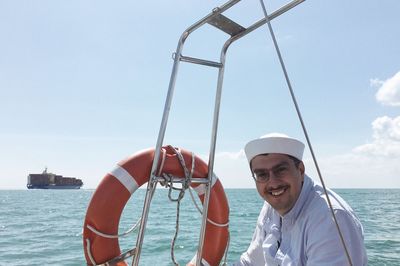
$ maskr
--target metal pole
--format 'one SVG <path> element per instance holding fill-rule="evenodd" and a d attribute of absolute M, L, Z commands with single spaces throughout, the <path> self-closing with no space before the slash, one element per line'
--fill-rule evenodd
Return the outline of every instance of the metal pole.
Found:
<path fill-rule="evenodd" d="M 174 59 L 174 62 L 172 71 L 167 95 L 164 108 L 163 115 L 157 140 L 153 162 L 151 171 L 151 175 L 148 183 L 146 195 L 142 212 L 142 219 L 139 230 L 136 243 L 136 255 L 132 262 L 132 266 L 137 266 L 139 263 L 144 236 L 145 229 L 148 217 L 151 199 L 155 189 L 155 183 L 157 185 L 156 174 L 158 163 L 160 156 L 161 148 L 164 138 L 169 115 L 173 94 L 175 86 L 178 69 L 180 61 L 180 57 L 183 47 L 184 42 L 188 35 L 188 33 L 184 32 L 179 40 Z"/>
<path fill-rule="evenodd" d="M 226 41 L 222 49 L 220 59 L 222 65 L 219 69 L 217 89 L 215 102 L 214 113 L 214 117 L 211 140 L 208 168 L 209 169 L 208 176 L 209 180 L 211 180 L 213 172 L 215 156 L 216 142 L 218 126 L 219 114 L 222 91 L 223 80 L 225 67 L 226 55 L 228 49 L 232 43 L 243 37 L 249 33 L 260 27 L 266 23 L 270 20 L 277 17 L 282 14 L 304 1 L 305 0 L 294 0 L 279 9 L 271 14 L 268 19 L 264 18 L 254 24 L 248 28 L 244 31 L 232 37 Z M 211 187 L 208 183 L 205 195 L 203 206 L 203 210 L 202 225 L 201 229 L 196 261 L 196 266 L 200 266 L 201 264 L 203 247 L 205 235 L 205 231 L 207 223 L 207 217 L 209 201 L 211 189 Z"/>
<path fill-rule="evenodd" d="M 224 47 L 221 53 L 220 60 L 221 66 L 219 69 L 217 87 L 215 101 L 213 122 L 211 140 L 209 157 L 208 168 L 208 178 L 210 182 L 206 185 L 207 187 L 204 198 L 203 208 L 202 225 L 200 234 L 198 250 L 197 255 L 196 265 L 201 265 L 202 254 L 206 228 L 207 224 L 207 220 L 208 208 L 210 198 L 211 190 L 211 186 L 213 174 L 214 163 L 215 157 L 216 143 L 218 128 L 219 115 L 221 99 L 225 65 L 226 52 L 228 47 Z"/>
<path fill-rule="evenodd" d="M 142 219 L 136 243 L 136 255 L 132 262 L 132 266 L 138 266 L 141 253 L 141 250 L 144 238 L 144 234 L 148 216 L 152 195 L 154 194 L 155 186 L 157 180 L 156 174 L 161 148 L 164 138 L 170 110 L 179 64 L 181 60 L 183 45 L 189 34 L 207 22 L 211 18 L 216 15 L 219 14 L 228 9 L 240 1 L 241 0 L 231 0 L 222 6 L 213 10 L 214 11 L 191 26 L 183 32 L 178 43 L 174 59 L 174 63 L 172 71 L 167 95 L 164 108 L 163 115 L 157 140 L 150 178 L 148 184 L 142 214 Z"/>

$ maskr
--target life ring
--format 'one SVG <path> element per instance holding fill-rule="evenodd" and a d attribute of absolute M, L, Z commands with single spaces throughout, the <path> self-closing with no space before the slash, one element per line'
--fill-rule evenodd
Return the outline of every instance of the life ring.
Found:
<path fill-rule="evenodd" d="M 119 222 L 123 209 L 130 197 L 139 187 L 148 182 L 154 157 L 154 149 L 147 149 L 139 152 L 118 163 L 116 168 L 105 176 L 94 193 L 88 207 L 85 219 L 83 233 L 83 241 L 85 256 L 88 265 L 101 264 L 121 255 L 118 238 L 107 238 L 95 233 L 87 228 L 88 226 L 94 228 L 98 231 L 110 235 L 117 235 Z M 219 265 L 226 248 L 228 241 L 228 226 L 217 226 L 207 221 L 202 258 L 210 265 Z M 208 219 L 219 224 L 227 224 L 229 219 L 229 208 L 227 199 L 224 190 L 220 181 L 215 177 L 213 179 L 208 210 Z M 184 176 L 184 171 L 175 152 L 171 146 L 166 146 L 162 148 L 163 155 L 158 167 L 163 166 L 158 171 L 159 176 L 163 173 L 175 176 Z M 207 176 L 208 171 L 208 167 L 206 163 L 198 157 L 194 155 L 194 160 L 195 166 L 193 174 L 193 178 L 203 178 Z M 179 149 L 184 159 L 187 168 L 191 170 L 192 158 L 192 153 L 183 149 Z M 193 189 L 197 192 L 202 203 L 204 201 L 205 185 L 192 184 Z M 123 261 L 116 263 L 117 266 L 128 265 Z"/>

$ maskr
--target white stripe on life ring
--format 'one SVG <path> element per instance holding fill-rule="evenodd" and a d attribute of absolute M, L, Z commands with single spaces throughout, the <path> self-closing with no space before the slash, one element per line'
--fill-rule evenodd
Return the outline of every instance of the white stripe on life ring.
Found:
<path fill-rule="evenodd" d="M 197 256 L 197 251 L 196 253 L 190 262 L 190 263 L 194 265 L 196 264 Z M 203 258 L 202 257 L 201 264 L 204 266 L 210 266 L 210 264 Z"/>
<path fill-rule="evenodd" d="M 118 165 L 109 173 L 118 179 L 125 187 L 130 193 L 131 194 L 133 194 L 138 188 L 139 187 L 136 181 L 135 181 L 134 177 L 132 177 L 128 171 L 127 171 L 122 167 Z"/>
<path fill-rule="evenodd" d="M 204 184 L 202 184 L 198 186 L 193 188 L 197 193 L 198 195 L 202 195 L 205 194 L 206 190 L 206 185 Z M 218 178 L 214 173 L 212 176 L 211 188 L 212 188 L 218 179 Z"/>

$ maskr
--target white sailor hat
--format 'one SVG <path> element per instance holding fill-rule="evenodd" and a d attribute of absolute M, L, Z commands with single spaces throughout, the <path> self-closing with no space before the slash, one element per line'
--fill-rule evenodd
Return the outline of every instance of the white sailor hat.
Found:
<path fill-rule="evenodd" d="M 246 144 L 244 150 L 249 163 L 256 156 L 262 154 L 277 153 L 290 155 L 300 160 L 302 160 L 305 145 L 300 141 L 296 139 L 292 138 L 280 133 L 271 133 L 254 140 L 252 140 Z"/>

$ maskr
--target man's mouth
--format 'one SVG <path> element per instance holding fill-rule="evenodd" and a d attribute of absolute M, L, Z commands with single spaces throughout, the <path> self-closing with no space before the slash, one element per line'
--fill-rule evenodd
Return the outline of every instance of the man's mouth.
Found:
<path fill-rule="evenodd" d="M 277 197 L 281 195 L 286 191 L 288 187 L 286 186 L 282 187 L 281 187 L 274 189 L 270 189 L 269 188 L 268 193 L 271 195 L 275 197 Z"/>

